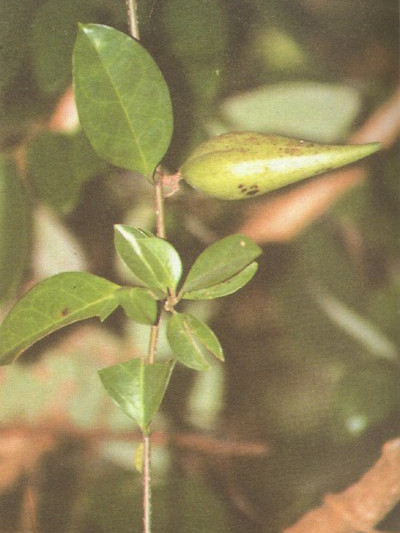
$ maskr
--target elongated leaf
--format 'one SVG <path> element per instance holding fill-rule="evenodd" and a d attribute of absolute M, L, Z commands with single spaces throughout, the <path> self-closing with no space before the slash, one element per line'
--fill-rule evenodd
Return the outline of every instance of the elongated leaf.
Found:
<path fill-rule="evenodd" d="M 140 359 L 132 359 L 132 360 L 105 368 L 99 371 L 99 375 L 103 385 L 113 400 L 127 415 L 135 420 L 144 431 L 157 412 L 164 396 L 173 368 L 173 362 L 162 362 L 150 364 L 146 364 Z"/>
<path fill-rule="evenodd" d="M 258 267 L 258 263 L 253 262 L 236 275 L 226 281 L 222 282 L 211 287 L 185 292 L 183 298 L 186 299 L 193 300 L 212 299 L 226 296 L 235 292 L 248 283 L 253 277 L 257 271 Z"/>
<path fill-rule="evenodd" d="M 121 258 L 136 277 L 144 283 L 149 288 L 159 292 L 164 296 L 168 293 L 168 288 L 176 289 L 175 288 L 181 277 L 182 267 L 178 253 L 172 245 L 163 239 L 156 237 L 147 235 L 142 231 L 132 227 L 124 225 L 115 225 L 115 246 L 118 253 Z"/>
<path fill-rule="evenodd" d="M 114 293 L 121 287 L 100 277 L 85 272 L 71 272 L 58 274 L 40 282 L 23 296 L 12 309 L 0 326 L 0 365 L 11 363 L 24 349 L 48 334 L 69 324 L 88 318 L 96 316 L 103 320 L 119 305 Z"/>
<path fill-rule="evenodd" d="M 26 194 L 18 175 L 14 164 L 11 160 L 0 158 L 0 302 L 12 296 L 20 284 L 27 261 L 30 239 L 31 213 Z"/>
<path fill-rule="evenodd" d="M 139 323 L 150 325 L 155 323 L 157 316 L 157 304 L 154 298 L 147 289 L 138 287 L 128 288 L 129 287 L 120 289 L 116 294 L 118 301 L 123 308 L 127 316 Z"/>
<path fill-rule="evenodd" d="M 242 235 L 237 234 L 229 236 L 211 245 L 199 255 L 190 270 L 183 286 L 183 292 L 193 291 L 212 287 L 228 280 L 248 266 L 257 257 L 262 253 L 260 247 L 250 239 Z"/>
<path fill-rule="evenodd" d="M 167 338 L 173 353 L 178 360 L 185 365 L 196 370 L 206 370 L 210 366 L 206 359 L 206 355 L 210 353 L 220 360 L 224 360 L 223 350 L 216 336 L 209 326 L 189 313 L 174 313 L 168 321 L 166 330 Z"/>
<path fill-rule="evenodd" d="M 80 26 L 74 52 L 73 69 L 76 100 L 81 123 L 95 151 L 109 162 L 121 167 L 137 171 L 150 178 L 168 148 L 172 133 L 172 110 L 168 88 L 158 67 L 150 55 L 138 42 L 126 35 L 106 26 L 89 24 Z"/>

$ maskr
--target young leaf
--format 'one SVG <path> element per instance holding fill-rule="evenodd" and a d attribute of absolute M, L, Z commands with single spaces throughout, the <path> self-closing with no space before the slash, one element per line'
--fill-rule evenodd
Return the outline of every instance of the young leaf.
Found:
<path fill-rule="evenodd" d="M 240 272 L 227 280 L 211 287 L 190 291 L 184 293 L 183 299 L 195 300 L 212 299 L 226 296 L 235 292 L 248 283 L 253 278 L 258 268 L 257 262 L 253 262 Z"/>
<path fill-rule="evenodd" d="M 224 360 L 223 350 L 214 332 L 203 322 L 191 314 L 185 313 L 174 313 L 168 321 L 167 326 L 166 333 L 169 344 L 176 358 L 185 365 L 196 370 L 208 370 L 209 364 L 206 359 L 206 355 L 210 353 L 222 361 Z"/>
<path fill-rule="evenodd" d="M 0 301 L 5 301 L 17 290 L 26 267 L 30 239 L 31 215 L 27 195 L 18 176 L 15 165 L 10 159 L 0 158 Z"/>
<path fill-rule="evenodd" d="M 103 369 L 98 372 L 103 385 L 116 404 L 130 417 L 135 420 L 144 431 L 158 410 L 163 398 L 174 366 L 173 362 L 161 362 L 150 364 L 146 364 L 140 359 L 132 359 L 132 360 L 114 365 Z"/>
<path fill-rule="evenodd" d="M 257 257 L 262 253 L 261 248 L 250 239 L 240 234 L 236 234 L 224 238 L 205 249 L 198 257 L 191 268 L 185 281 L 182 291 L 186 296 L 187 292 L 197 291 L 200 289 L 208 289 L 227 281 L 247 267 Z"/>
<path fill-rule="evenodd" d="M 121 287 L 100 277 L 85 272 L 70 272 L 58 274 L 40 282 L 24 295 L 11 310 L 0 327 L 0 366 L 10 363 L 25 349 L 48 334 L 69 324 L 88 318 L 96 316 L 103 320 L 117 307 L 118 303 L 114 293 Z"/>
<path fill-rule="evenodd" d="M 136 41 L 130 37 L 109 27 L 92 24 L 80 25 L 73 56 L 73 70 L 75 95 L 81 123 L 93 147 L 98 154 L 114 165 L 137 171 L 150 179 L 158 164 L 167 151 L 171 139 L 173 123 L 171 103 L 168 88 L 158 67 L 147 51 Z"/>
<path fill-rule="evenodd" d="M 120 257 L 136 277 L 140 280 L 148 287 L 156 292 L 158 296 L 164 297 L 168 292 L 168 288 L 174 289 L 179 281 L 181 276 L 182 268 L 180 257 L 174 247 L 166 241 L 158 237 L 150 236 L 141 230 L 125 225 L 115 225 L 115 247 Z"/>
<path fill-rule="evenodd" d="M 157 304 L 154 298 L 147 289 L 136 287 L 130 288 L 126 287 L 116 292 L 116 297 L 119 303 L 123 308 L 126 315 L 138 323 L 150 325 L 154 324 L 157 318 Z"/>

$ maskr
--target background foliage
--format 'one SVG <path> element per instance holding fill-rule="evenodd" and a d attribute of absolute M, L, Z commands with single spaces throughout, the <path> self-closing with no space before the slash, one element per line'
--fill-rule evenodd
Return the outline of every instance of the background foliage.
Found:
<path fill-rule="evenodd" d="M 155 485 L 155 532 L 278 532 L 320 501 L 324 492 L 342 490 L 373 464 L 383 442 L 399 434 L 400 258 L 398 227 L 400 208 L 398 141 L 367 164 L 368 176 L 292 239 L 260 237 L 264 252 L 256 278 L 246 289 L 217 303 L 192 302 L 198 315 L 211 322 L 224 347 L 226 363 L 198 376 L 184 368 L 176 369 L 156 426 Z M 151 51 L 168 82 L 174 106 L 175 130 L 165 166 L 173 173 L 191 149 L 208 136 L 235 128 L 302 137 L 321 142 L 343 142 L 392 95 L 398 76 L 398 2 L 277 0 L 143 0 L 139 5 L 143 44 Z M 125 1 L 87 0 L 30 0 L 0 4 L 0 296 L 3 313 L 20 293 L 44 276 L 70 270 L 87 270 L 122 284 L 130 276 L 112 254 L 113 223 L 126 223 L 153 230 L 151 186 L 141 178 L 107 164 L 96 156 L 79 128 L 68 129 L 57 113 L 71 83 L 71 56 L 78 22 L 99 22 L 125 30 Z M 95 370 L 140 353 L 148 345 L 143 326 L 128 324 L 117 314 L 100 327 L 96 322 L 72 327 L 29 350 L 20 364 L 0 371 L 0 473 L 0 531 L 24 529 L 30 490 L 37 496 L 41 532 L 122 532 L 140 529 L 140 476 L 132 473 L 131 421 L 115 409 L 103 392 Z M 266 198 L 237 202 L 220 202 L 184 188 L 167 201 L 167 233 L 188 266 L 206 245 L 245 226 Z M 400 529 L 399 511 L 393 513 L 381 527 L 395 531 Z M 160 357 L 168 357 L 167 343 L 162 340 Z"/>

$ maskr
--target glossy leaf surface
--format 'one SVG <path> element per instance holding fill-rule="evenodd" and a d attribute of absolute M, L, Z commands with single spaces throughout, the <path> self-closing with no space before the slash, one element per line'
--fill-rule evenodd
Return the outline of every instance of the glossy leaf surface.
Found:
<path fill-rule="evenodd" d="M 115 244 L 118 254 L 134 275 L 148 287 L 164 295 L 168 293 L 168 288 L 175 288 L 181 276 L 182 268 L 181 262 L 178 254 L 174 247 L 166 241 L 158 237 L 150 236 L 141 230 L 136 228 L 124 225 L 115 225 Z"/>
<path fill-rule="evenodd" d="M 18 287 L 26 266 L 30 240 L 30 208 L 26 194 L 16 170 L 14 163 L 10 159 L 0 158 L 0 301 L 6 300 Z"/>
<path fill-rule="evenodd" d="M 222 361 L 224 360 L 223 350 L 216 336 L 209 326 L 194 316 L 188 313 L 174 313 L 168 321 L 166 333 L 169 344 L 176 358 L 185 365 L 196 370 L 207 370 L 210 366 L 206 359 L 207 354 L 212 354 L 218 359 Z"/>
<path fill-rule="evenodd" d="M 0 364 L 4 365 L 10 363 L 25 349 L 48 334 L 69 324 L 88 318 L 98 316 L 102 321 L 117 307 L 118 303 L 114 293 L 120 288 L 116 284 L 94 275 L 82 272 L 71 272 L 58 274 L 40 282 L 24 295 L 11 310 L 0 327 Z"/>
<path fill-rule="evenodd" d="M 158 67 L 149 54 L 139 43 L 127 35 L 105 26 L 90 24 L 80 26 L 74 52 L 74 77 L 75 95 L 81 123 L 95 151 L 102 157 L 114 165 L 140 172 L 147 177 L 151 178 L 157 165 L 165 154 L 170 142 L 172 131 L 172 112 L 168 88 Z"/>
<path fill-rule="evenodd" d="M 183 298 L 186 299 L 193 300 L 212 299 L 227 296 L 237 291 L 249 282 L 257 272 L 258 266 L 257 262 L 251 263 L 240 272 L 227 280 L 207 288 L 185 292 Z"/>
<path fill-rule="evenodd" d="M 116 293 L 116 298 L 124 310 L 125 314 L 130 318 L 139 323 L 150 325 L 155 323 L 157 316 L 157 304 L 154 298 L 147 289 L 137 287 L 127 288 L 123 288 Z"/>
<path fill-rule="evenodd" d="M 132 360 L 105 368 L 99 371 L 99 375 L 104 387 L 113 400 L 127 415 L 135 420 L 144 431 L 158 410 L 164 396 L 173 368 L 173 362 L 161 362 L 150 364 L 146 364 L 140 359 L 132 359 Z"/>
<path fill-rule="evenodd" d="M 248 266 L 257 257 L 262 253 L 261 248 L 250 239 L 240 234 L 236 234 L 224 238 L 210 246 L 200 254 L 194 263 L 189 272 L 182 289 L 184 293 L 196 291 L 200 289 L 209 289 L 224 282 L 228 281 Z"/>

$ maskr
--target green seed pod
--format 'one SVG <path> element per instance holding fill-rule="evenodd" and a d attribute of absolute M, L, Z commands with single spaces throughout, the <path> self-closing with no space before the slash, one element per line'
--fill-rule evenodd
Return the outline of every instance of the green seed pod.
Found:
<path fill-rule="evenodd" d="M 229 132 L 210 139 L 195 149 L 180 169 L 180 173 L 190 185 L 214 197 L 231 200 L 254 197 L 309 177 L 326 172 L 361 159 L 379 150 L 381 143 L 374 143 L 355 145 L 325 145 L 272 135 L 266 135 L 249 132 Z"/>

